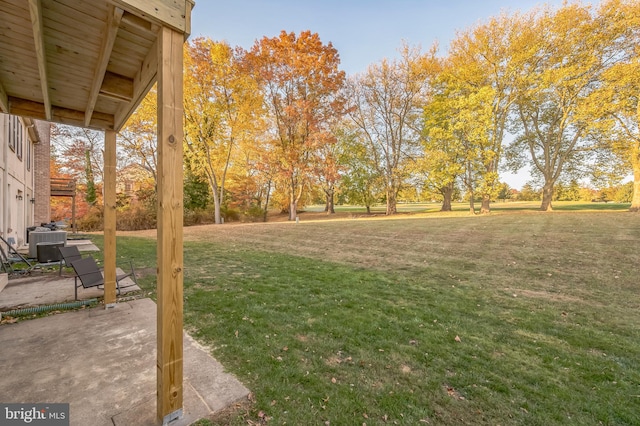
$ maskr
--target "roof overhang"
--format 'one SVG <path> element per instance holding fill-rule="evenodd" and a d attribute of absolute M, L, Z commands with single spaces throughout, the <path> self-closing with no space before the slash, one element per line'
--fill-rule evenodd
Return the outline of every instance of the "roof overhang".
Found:
<path fill-rule="evenodd" d="M 158 65 L 158 30 L 164 26 L 183 33 L 186 39 L 190 32 L 190 16 L 194 1 L 187 0 L 0 0 L 0 111 L 12 114 L 60 123 L 105 130 L 119 130 L 156 81 Z"/>

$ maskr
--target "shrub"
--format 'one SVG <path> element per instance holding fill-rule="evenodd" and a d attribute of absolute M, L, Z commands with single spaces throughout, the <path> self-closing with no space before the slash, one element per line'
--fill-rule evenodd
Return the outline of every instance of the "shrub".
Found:
<path fill-rule="evenodd" d="M 103 206 L 95 205 L 90 208 L 88 212 L 80 218 L 77 219 L 77 224 L 78 230 L 83 231 L 89 232 L 96 231 L 103 231 L 104 217 Z"/>
<path fill-rule="evenodd" d="M 264 221 L 264 209 L 257 205 L 253 205 L 247 209 L 242 213 L 244 213 L 242 218 L 243 222 L 260 222 Z"/>
<path fill-rule="evenodd" d="M 239 210 L 226 206 L 222 206 L 221 209 L 221 215 L 225 222 L 230 222 L 239 221 L 241 216 Z"/>
<path fill-rule="evenodd" d="M 214 223 L 214 213 L 213 209 L 200 208 L 191 210 L 189 209 L 185 209 L 183 218 L 183 222 L 184 226 L 199 225 L 199 224 Z"/>
<path fill-rule="evenodd" d="M 157 225 L 157 219 L 155 211 L 151 211 L 141 204 L 135 204 L 118 212 L 116 219 L 116 228 L 123 231 L 149 229 L 154 229 Z"/>

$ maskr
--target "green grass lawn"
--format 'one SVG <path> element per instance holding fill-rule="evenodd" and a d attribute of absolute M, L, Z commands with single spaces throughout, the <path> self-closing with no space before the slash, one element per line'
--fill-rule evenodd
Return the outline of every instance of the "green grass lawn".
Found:
<path fill-rule="evenodd" d="M 185 327 L 254 393 L 254 403 L 219 422 L 237 424 L 255 423 L 341 425 L 415 424 L 640 425 L 640 306 L 638 268 L 640 256 L 640 216 L 622 211 L 589 211 L 544 213 L 515 210 L 484 216 L 408 216 L 384 219 L 352 219 L 310 222 L 185 227 Z M 155 266 L 155 242 L 152 237 L 118 237 L 118 255 L 149 267 Z M 151 274 L 140 281 L 152 294 L 156 280 Z"/>
<path fill-rule="evenodd" d="M 630 205 L 630 203 L 578 202 L 557 201 L 553 203 L 553 209 L 559 211 L 627 211 Z M 493 212 L 516 211 L 539 211 L 541 202 L 539 201 L 499 201 L 491 203 L 491 209 Z M 397 207 L 399 213 L 428 213 L 432 214 L 440 211 L 442 204 L 437 202 L 427 203 L 400 203 Z M 343 213 L 364 214 L 367 210 L 360 206 L 340 205 L 336 205 L 335 208 L 336 213 Z M 453 202 L 452 207 L 453 213 L 460 212 L 467 214 L 469 211 L 469 202 Z M 380 204 L 371 207 L 371 214 L 384 214 L 386 211 L 386 205 Z M 310 212 L 320 212 L 324 211 L 325 205 L 313 205 L 305 209 Z M 475 202 L 475 212 L 479 212 L 480 206 L 480 202 Z M 447 212 L 443 214 L 451 215 L 452 212 Z"/>

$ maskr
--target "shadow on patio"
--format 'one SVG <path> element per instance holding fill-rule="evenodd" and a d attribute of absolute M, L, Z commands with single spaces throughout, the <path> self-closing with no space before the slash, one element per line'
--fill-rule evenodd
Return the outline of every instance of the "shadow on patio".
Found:
<path fill-rule="evenodd" d="M 156 323 L 157 307 L 153 300 L 145 298 L 118 302 L 116 307 L 105 310 L 103 305 L 11 323 L 4 322 L 0 327 L 0 388 L 4 389 L 3 403 L 70 403 L 70 425 L 156 425 L 156 388 L 157 384 L 156 347 Z M 210 351 L 193 340 L 188 334 L 184 333 L 184 416 L 170 425 L 186 425 L 206 417 L 247 398 L 249 391 L 233 376 L 224 372 L 223 367 L 209 355 Z M 6 287 L 0 291 L 0 311 L 38 305 L 60 304 L 74 300 L 74 278 L 69 276 L 58 277 L 58 270 L 47 273 L 36 273 L 26 278 L 11 279 Z M 101 298 L 103 290 L 79 288 L 79 300 Z M 138 286 L 123 289 L 123 300 L 127 300 L 127 292 L 140 295 Z"/>

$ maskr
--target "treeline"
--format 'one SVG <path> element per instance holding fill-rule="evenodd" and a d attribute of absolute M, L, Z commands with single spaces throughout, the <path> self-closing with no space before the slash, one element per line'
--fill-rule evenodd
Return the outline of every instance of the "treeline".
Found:
<path fill-rule="evenodd" d="M 596 189 L 579 185 L 577 181 L 573 180 L 567 184 L 561 182 L 557 183 L 554 189 L 553 201 L 573 201 L 631 203 L 633 195 L 633 182 L 628 182 L 622 185 L 611 186 L 600 189 Z M 537 188 L 529 184 L 525 184 L 520 191 L 510 191 L 505 197 L 498 195 L 499 200 L 522 201 L 541 201 L 543 196 L 543 192 L 542 188 Z"/>
<path fill-rule="evenodd" d="M 370 65 L 366 72 L 348 77 L 339 68 L 338 50 L 309 31 L 261 38 L 248 50 L 199 37 L 186 44 L 184 60 L 185 176 L 185 206 L 190 213 L 208 210 L 216 223 L 231 219 L 265 220 L 269 208 L 278 208 L 293 218 L 304 205 L 322 199 L 331 214 L 335 200 L 368 207 L 384 201 L 387 214 L 394 214 L 399 198 L 440 199 L 446 211 L 460 194 L 469 201 L 470 211 L 486 213 L 503 188 L 499 173 L 529 168 L 532 176 L 531 186 L 541 188 L 541 210 L 551 210 L 560 189 L 571 186 L 571 182 L 587 178 L 602 188 L 619 186 L 624 178 L 632 174 L 631 210 L 640 210 L 640 137 L 638 126 L 640 3 L 634 0 L 606 0 L 597 7 L 568 3 L 559 8 L 543 7 L 524 13 L 502 14 L 457 34 L 443 58 L 435 46 L 426 53 L 411 46 L 402 46 L 399 57 Z M 119 141 L 123 163 L 136 163 L 147 173 L 141 191 L 155 187 L 156 154 L 155 149 L 155 95 L 152 91 L 121 132 Z"/>

